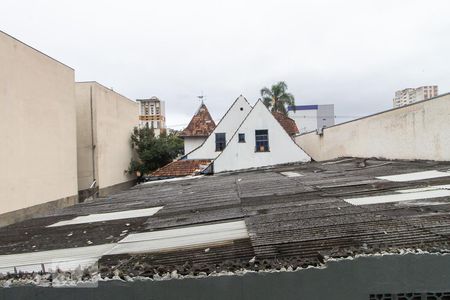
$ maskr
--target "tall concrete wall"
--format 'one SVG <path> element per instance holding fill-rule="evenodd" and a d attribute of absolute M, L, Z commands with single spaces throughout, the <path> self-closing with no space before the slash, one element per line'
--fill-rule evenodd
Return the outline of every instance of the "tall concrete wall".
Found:
<path fill-rule="evenodd" d="M 74 92 L 74 70 L 0 31 L 0 135 L 1 139 L 0 156 L 0 214 L 11 212 L 57 200 L 75 203 L 77 199 L 77 168 L 75 111 Z M 0 225 L 8 222 L 6 216 L 1 216 Z M 9 220 L 15 220 L 12 215 L 8 214 Z M 33 210 L 28 210 L 29 214 L 33 215 Z M 29 216 L 22 214 L 22 219 Z"/>
<path fill-rule="evenodd" d="M 423 160 L 450 161 L 450 94 L 445 94 L 435 98 L 377 114 L 324 129 L 323 135 L 318 135 L 314 132 L 301 135 L 295 138 L 297 144 L 315 160 L 320 161 L 333 159 L 341 157 L 374 157 L 390 159 Z"/>
<path fill-rule="evenodd" d="M 78 161 L 78 171 L 79 189 L 83 190 L 89 188 L 95 178 L 100 191 L 100 195 L 108 194 L 107 189 L 122 184 L 132 181 L 135 177 L 126 173 L 133 154 L 130 144 L 130 139 L 133 128 L 138 125 L 138 104 L 135 102 L 95 82 L 76 83 L 77 119 Z M 95 148 L 91 147 L 93 138 Z M 92 99 L 92 115 L 91 112 L 91 97 Z"/>

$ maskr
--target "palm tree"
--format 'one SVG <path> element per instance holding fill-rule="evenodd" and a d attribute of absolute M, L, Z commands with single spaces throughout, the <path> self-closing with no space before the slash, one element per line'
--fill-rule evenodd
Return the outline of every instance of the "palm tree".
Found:
<path fill-rule="evenodd" d="M 265 87 L 260 91 L 262 98 L 263 103 L 265 104 L 267 108 L 274 112 L 280 112 L 287 116 L 286 106 L 295 106 L 295 100 L 292 94 L 287 92 L 287 86 L 284 80 L 272 85 L 271 89 Z"/>

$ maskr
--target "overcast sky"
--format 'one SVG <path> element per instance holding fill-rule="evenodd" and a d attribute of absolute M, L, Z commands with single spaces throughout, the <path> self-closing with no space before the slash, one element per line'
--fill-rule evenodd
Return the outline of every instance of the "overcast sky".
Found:
<path fill-rule="evenodd" d="M 247 1 L 243 0 L 139 1 L 135 0 L 119 1 L 79 0 L 75 1 L 53 0 L 2 0 L 0 8 L 0 29 L 74 68 L 77 81 L 95 80 L 132 99 L 156 96 L 166 101 L 167 124 L 172 127 L 186 125 L 200 104 L 196 96 L 203 92 L 206 96 L 206 103 L 215 119 L 219 119 L 235 98 L 242 94 L 253 104 L 258 98 L 260 89 L 281 80 L 286 81 L 298 104 L 335 104 L 336 121 L 340 122 L 352 116 L 362 116 L 391 108 L 395 90 L 424 85 L 438 84 L 440 93 L 450 92 L 450 1 L 376 0 L 324 1 L 320 0 L 302 1 Z"/>

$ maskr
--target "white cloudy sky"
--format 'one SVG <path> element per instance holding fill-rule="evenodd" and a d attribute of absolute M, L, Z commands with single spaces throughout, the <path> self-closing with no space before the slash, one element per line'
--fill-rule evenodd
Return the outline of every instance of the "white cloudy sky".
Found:
<path fill-rule="evenodd" d="M 2 0 L 0 8 L 0 29 L 76 69 L 77 81 L 95 80 L 133 99 L 148 97 L 155 95 L 166 101 L 168 125 L 182 125 L 187 123 L 199 104 L 196 98 L 202 90 L 207 97 L 206 103 L 215 118 L 219 118 L 235 98 L 242 94 L 252 103 L 257 100 L 260 88 L 281 80 L 286 81 L 298 104 L 321 104 L 334 103 L 338 122 L 352 116 L 361 116 L 390 108 L 394 91 L 401 88 L 432 84 L 438 84 L 440 93 L 450 92 L 450 1 L 446 0 L 375 0 L 328 1 L 324 0 L 295 1 L 273 0 L 229 0 L 225 1 L 205 0 L 178 1 L 48 0 Z"/>

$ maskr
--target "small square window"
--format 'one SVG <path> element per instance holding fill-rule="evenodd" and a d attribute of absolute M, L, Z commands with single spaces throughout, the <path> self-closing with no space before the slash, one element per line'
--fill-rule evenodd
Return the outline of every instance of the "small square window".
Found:
<path fill-rule="evenodd" d="M 241 143 L 245 143 L 245 134 L 243 133 L 239 133 L 238 136 L 238 142 Z"/>

